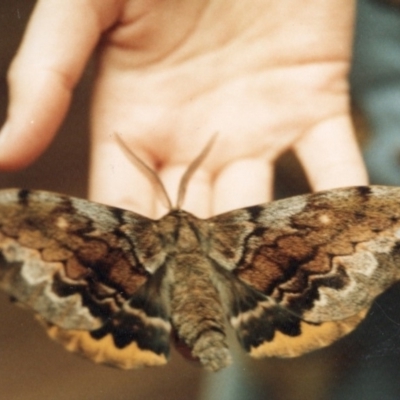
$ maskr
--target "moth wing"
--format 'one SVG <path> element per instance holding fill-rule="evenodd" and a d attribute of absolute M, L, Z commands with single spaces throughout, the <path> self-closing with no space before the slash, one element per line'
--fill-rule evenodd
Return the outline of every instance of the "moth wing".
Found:
<path fill-rule="evenodd" d="M 49 334 L 53 337 L 61 337 L 61 343 L 90 356 L 96 348 L 98 360 L 112 354 L 110 363 L 118 365 L 122 354 L 128 357 L 136 353 L 134 361 L 125 361 L 127 366 L 140 363 L 143 356 L 138 357 L 138 351 L 148 351 L 162 357 L 167 354 L 169 327 L 168 317 L 160 299 L 156 298 L 152 301 L 145 301 L 157 285 L 161 285 L 160 280 L 154 278 L 163 260 L 161 245 L 152 231 L 154 221 L 133 213 L 83 200 L 46 192 L 11 189 L 0 191 L 0 287 L 21 303 L 35 310 L 49 327 Z M 147 357 L 143 358 L 150 364 L 156 362 Z M 149 323 L 155 317 L 155 324 Z M 140 350 L 133 352 L 135 346 Z"/>
<path fill-rule="evenodd" d="M 144 366 L 160 366 L 166 364 L 167 360 L 165 353 L 158 353 L 152 350 L 140 348 L 134 340 L 128 345 L 120 348 L 115 345 L 112 336 L 108 335 L 99 339 L 92 337 L 89 331 L 73 330 L 66 330 L 54 325 L 48 325 L 47 332 L 50 338 L 62 345 L 69 351 L 82 355 L 97 363 L 104 364 L 123 369 L 129 369 L 140 368 Z"/>
<path fill-rule="evenodd" d="M 295 357 L 330 345 L 334 342 L 353 331 L 366 316 L 368 309 L 366 309 L 357 314 L 339 321 L 329 321 L 318 324 L 313 324 L 300 320 L 298 322 L 299 332 L 288 330 L 286 333 L 276 329 L 273 338 L 269 340 L 265 338 L 262 340 L 254 341 L 254 336 L 250 335 L 253 340 L 252 344 L 248 351 L 252 357 L 258 358 L 267 357 Z"/>
<path fill-rule="evenodd" d="M 360 322 L 376 296 L 399 279 L 400 245 L 400 188 L 382 187 L 353 187 L 300 196 L 230 212 L 207 220 L 212 224 L 210 244 L 210 256 L 255 294 L 238 295 L 236 289 L 236 304 L 231 320 L 244 347 L 251 351 L 258 349 L 265 355 L 295 355 L 330 343 L 352 329 Z M 275 343 L 290 343 L 294 350 L 286 351 L 282 350 L 286 345 L 275 347 Z M 257 300 L 249 303 L 249 297 Z"/>
<path fill-rule="evenodd" d="M 67 330 L 46 322 L 48 335 L 54 340 L 61 344 L 68 350 L 90 358 L 94 362 L 107 364 L 118 368 L 129 369 L 147 366 L 158 366 L 163 365 L 168 361 L 171 327 L 166 302 L 158 295 L 162 290 L 165 268 L 161 268 L 141 287 L 123 305 L 119 311 L 100 328 L 94 331 L 76 330 Z"/>

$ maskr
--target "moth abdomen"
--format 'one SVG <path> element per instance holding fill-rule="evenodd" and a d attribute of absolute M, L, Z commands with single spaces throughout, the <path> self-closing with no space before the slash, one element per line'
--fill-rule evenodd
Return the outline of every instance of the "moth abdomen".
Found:
<path fill-rule="evenodd" d="M 231 358 L 226 341 L 226 335 L 224 331 L 210 327 L 206 329 L 197 336 L 192 349 L 192 355 L 197 358 L 205 368 L 211 371 L 217 371 L 227 366 L 231 363 Z"/>
<path fill-rule="evenodd" d="M 209 261 L 199 254 L 183 254 L 170 261 L 168 278 L 170 287 L 171 311 L 171 318 L 178 337 L 191 349 L 193 357 L 197 358 L 206 369 L 216 371 L 231 364 L 231 359 L 226 340 L 225 315 L 218 290 L 212 280 L 213 268 Z"/>

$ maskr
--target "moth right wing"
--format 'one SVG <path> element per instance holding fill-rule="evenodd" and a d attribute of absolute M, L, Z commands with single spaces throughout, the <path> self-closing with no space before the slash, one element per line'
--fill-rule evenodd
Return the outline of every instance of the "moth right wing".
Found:
<path fill-rule="evenodd" d="M 231 321 L 244 347 L 255 356 L 270 355 L 293 356 L 328 344 L 350 331 L 360 322 L 375 298 L 387 288 L 399 279 L 400 249 L 400 188 L 378 187 L 354 187 L 334 190 L 291 198 L 234 211 L 212 218 L 207 222 L 212 225 L 210 243 L 210 256 L 220 265 L 239 281 L 232 286 L 238 287 L 231 303 Z"/>
<path fill-rule="evenodd" d="M 70 349 L 84 354 L 95 360 L 127 367 L 165 362 L 168 351 L 170 326 L 168 312 L 160 295 L 163 252 L 156 235 L 152 235 L 154 221 L 127 211 L 61 195 L 46 192 L 12 189 L 0 191 L 0 287 L 21 303 L 35 310 L 49 328 L 49 334 Z M 142 351 L 149 351 L 153 357 L 144 356 Z"/>

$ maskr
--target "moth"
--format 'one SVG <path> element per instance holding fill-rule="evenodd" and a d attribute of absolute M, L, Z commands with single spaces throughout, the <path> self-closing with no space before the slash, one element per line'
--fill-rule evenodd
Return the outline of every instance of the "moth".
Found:
<path fill-rule="evenodd" d="M 33 309 L 39 316 L 51 337 L 71 351 L 79 353 L 95 361 L 123 368 L 162 365 L 167 362 L 172 332 L 191 349 L 192 354 L 207 370 L 216 371 L 232 363 L 226 339 L 226 321 L 230 323 L 245 351 L 257 358 L 269 356 L 292 357 L 328 345 L 354 329 L 364 317 L 375 297 L 399 279 L 400 249 L 400 188 L 372 186 L 344 188 L 304 195 L 232 211 L 202 220 L 182 209 L 183 196 L 190 177 L 209 151 L 211 142 L 191 165 L 182 179 L 177 205 L 173 208 L 157 175 L 139 160 L 138 165 L 148 173 L 164 194 L 170 210 L 162 219 L 153 220 L 129 211 L 59 194 L 17 189 L 0 190 L 0 286 L 17 301 Z"/>

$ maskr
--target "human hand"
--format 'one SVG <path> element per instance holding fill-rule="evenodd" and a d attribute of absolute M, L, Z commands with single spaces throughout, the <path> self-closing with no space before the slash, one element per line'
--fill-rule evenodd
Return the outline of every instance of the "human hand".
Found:
<path fill-rule="evenodd" d="M 90 197 L 95 200 L 133 210 L 151 216 L 160 216 L 163 210 L 154 198 L 154 187 L 125 157 L 113 134 L 119 133 L 128 146 L 158 172 L 173 200 L 182 173 L 213 134 L 218 131 L 218 138 L 211 152 L 190 184 L 184 205 L 185 209 L 203 217 L 226 210 L 270 200 L 274 160 L 286 149 L 293 147 L 305 169 L 313 189 L 320 190 L 332 187 L 366 183 L 366 174 L 353 134 L 350 118 L 347 74 L 350 62 L 353 25 L 354 0 L 317 0 L 282 2 L 263 0 L 243 3 L 231 0 L 204 2 L 196 0 L 189 2 L 81 1 L 39 0 L 20 49 L 10 69 L 10 101 L 8 117 L 0 140 L 0 167 L 7 169 L 22 167 L 34 160 L 50 142 L 65 115 L 75 86 L 89 57 L 100 39 L 98 70 L 93 92 Z"/>

